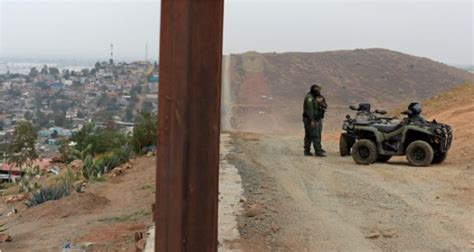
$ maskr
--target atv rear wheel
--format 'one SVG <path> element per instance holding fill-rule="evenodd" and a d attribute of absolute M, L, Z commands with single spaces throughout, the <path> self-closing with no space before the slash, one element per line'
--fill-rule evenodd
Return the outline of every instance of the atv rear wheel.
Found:
<path fill-rule="evenodd" d="M 379 154 L 377 159 L 377 163 L 378 162 L 384 163 L 391 159 L 392 156 L 390 155 L 385 155 Z"/>
<path fill-rule="evenodd" d="M 358 164 L 368 165 L 376 162 L 378 156 L 377 149 L 377 148 L 374 142 L 370 140 L 366 139 L 363 139 L 358 141 L 353 145 L 352 150 L 352 156 L 355 162 Z"/>
<path fill-rule="evenodd" d="M 440 164 L 445 161 L 445 160 L 447 157 L 447 152 L 441 152 L 439 151 L 435 153 L 432 161 L 432 164 Z"/>
<path fill-rule="evenodd" d="M 433 160 L 434 154 L 434 152 L 430 144 L 424 141 L 420 140 L 413 142 L 409 144 L 406 150 L 406 156 L 408 161 L 410 165 L 415 166 L 427 166 L 431 164 Z"/>
<path fill-rule="evenodd" d="M 352 146 L 350 145 L 353 145 L 349 143 L 349 141 L 348 137 L 346 134 L 342 133 L 340 136 L 340 140 L 339 145 L 340 155 L 342 156 L 346 156 L 350 155 L 350 150 Z"/>

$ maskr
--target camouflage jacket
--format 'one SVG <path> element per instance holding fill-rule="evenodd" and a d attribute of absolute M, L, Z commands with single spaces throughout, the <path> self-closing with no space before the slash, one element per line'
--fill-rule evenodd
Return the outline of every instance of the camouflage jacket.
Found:
<path fill-rule="evenodd" d="M 303 118 L 309 119 L 312 120 L 312 121 L 321 119 L 321 115 L 320 110 L 318 107 L 315 97 L 310 93 L 307 93 L 304 99 L 303 110 Z"/>

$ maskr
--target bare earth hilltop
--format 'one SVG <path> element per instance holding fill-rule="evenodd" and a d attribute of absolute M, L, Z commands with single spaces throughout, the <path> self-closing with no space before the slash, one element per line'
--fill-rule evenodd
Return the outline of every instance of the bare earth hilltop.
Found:
<path fill-rule="evenodd" d="M 347 51 L 336 51 L 316 53 L 265 53 L 249 52 L 241 54 L 233 54 L 224 58 L 224 88 L 223 97 L 227 115 L 222 118 L 229 119 L 231 127 L 237 130 L 259 132 L 280 132 L 295 131 L 300 129 L 302 98 L 312 84 L 316 83 L 323 87 L 323 92 L 330 106 L 329 112 L 335 116 L 328 116 L 328 125 L 333 126 L 335 122 L 339 123 L 343 115 L 348 112 L 347 105 L 370 101 L 374 106 L 389 109 L 397 108 L 412 101 L 426 99 L 474 78 L 472 73 L 430 60 L 384 49 L 359 49 Z"/>

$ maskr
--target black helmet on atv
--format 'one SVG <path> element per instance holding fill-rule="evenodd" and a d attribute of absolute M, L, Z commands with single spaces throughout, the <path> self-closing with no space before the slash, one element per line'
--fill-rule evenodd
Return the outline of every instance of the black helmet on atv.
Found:
<path fill-rule="evenodd" d="M 371 105 L 368 103 L 360 103 L 358 109 L 356 110 L 363 112 L 370 112 L 371 108 Z"/>
<path fill-rule="evenodd" d="M 421 114 L 422 110 L 421 104 L 420 104 L 416 102 L 412 102 L 408 107 L 408 111 L 407 111 L 410 116 L 417 116 Z"/>

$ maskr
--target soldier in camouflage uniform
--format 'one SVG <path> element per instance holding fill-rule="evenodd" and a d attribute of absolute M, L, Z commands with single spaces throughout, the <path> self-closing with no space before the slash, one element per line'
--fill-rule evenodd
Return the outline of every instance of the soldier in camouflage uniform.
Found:
<path fill-rule="evenodd" d="M 305 131 L 304 148 L 304 156 L 311 156 L 313 155 L 310 150 L 311 148 L 311 144 L 313 144 L 316 156 L 325 157 L 325 152 L 321 146 L 322 121 L 327 105 L 325 99 L 321 96 L 320 91 L 320 87 L 317 85 L 312 85 L 309 93 L 305 96 L 304 100 L 303 111 L 303 119 Z"/>

